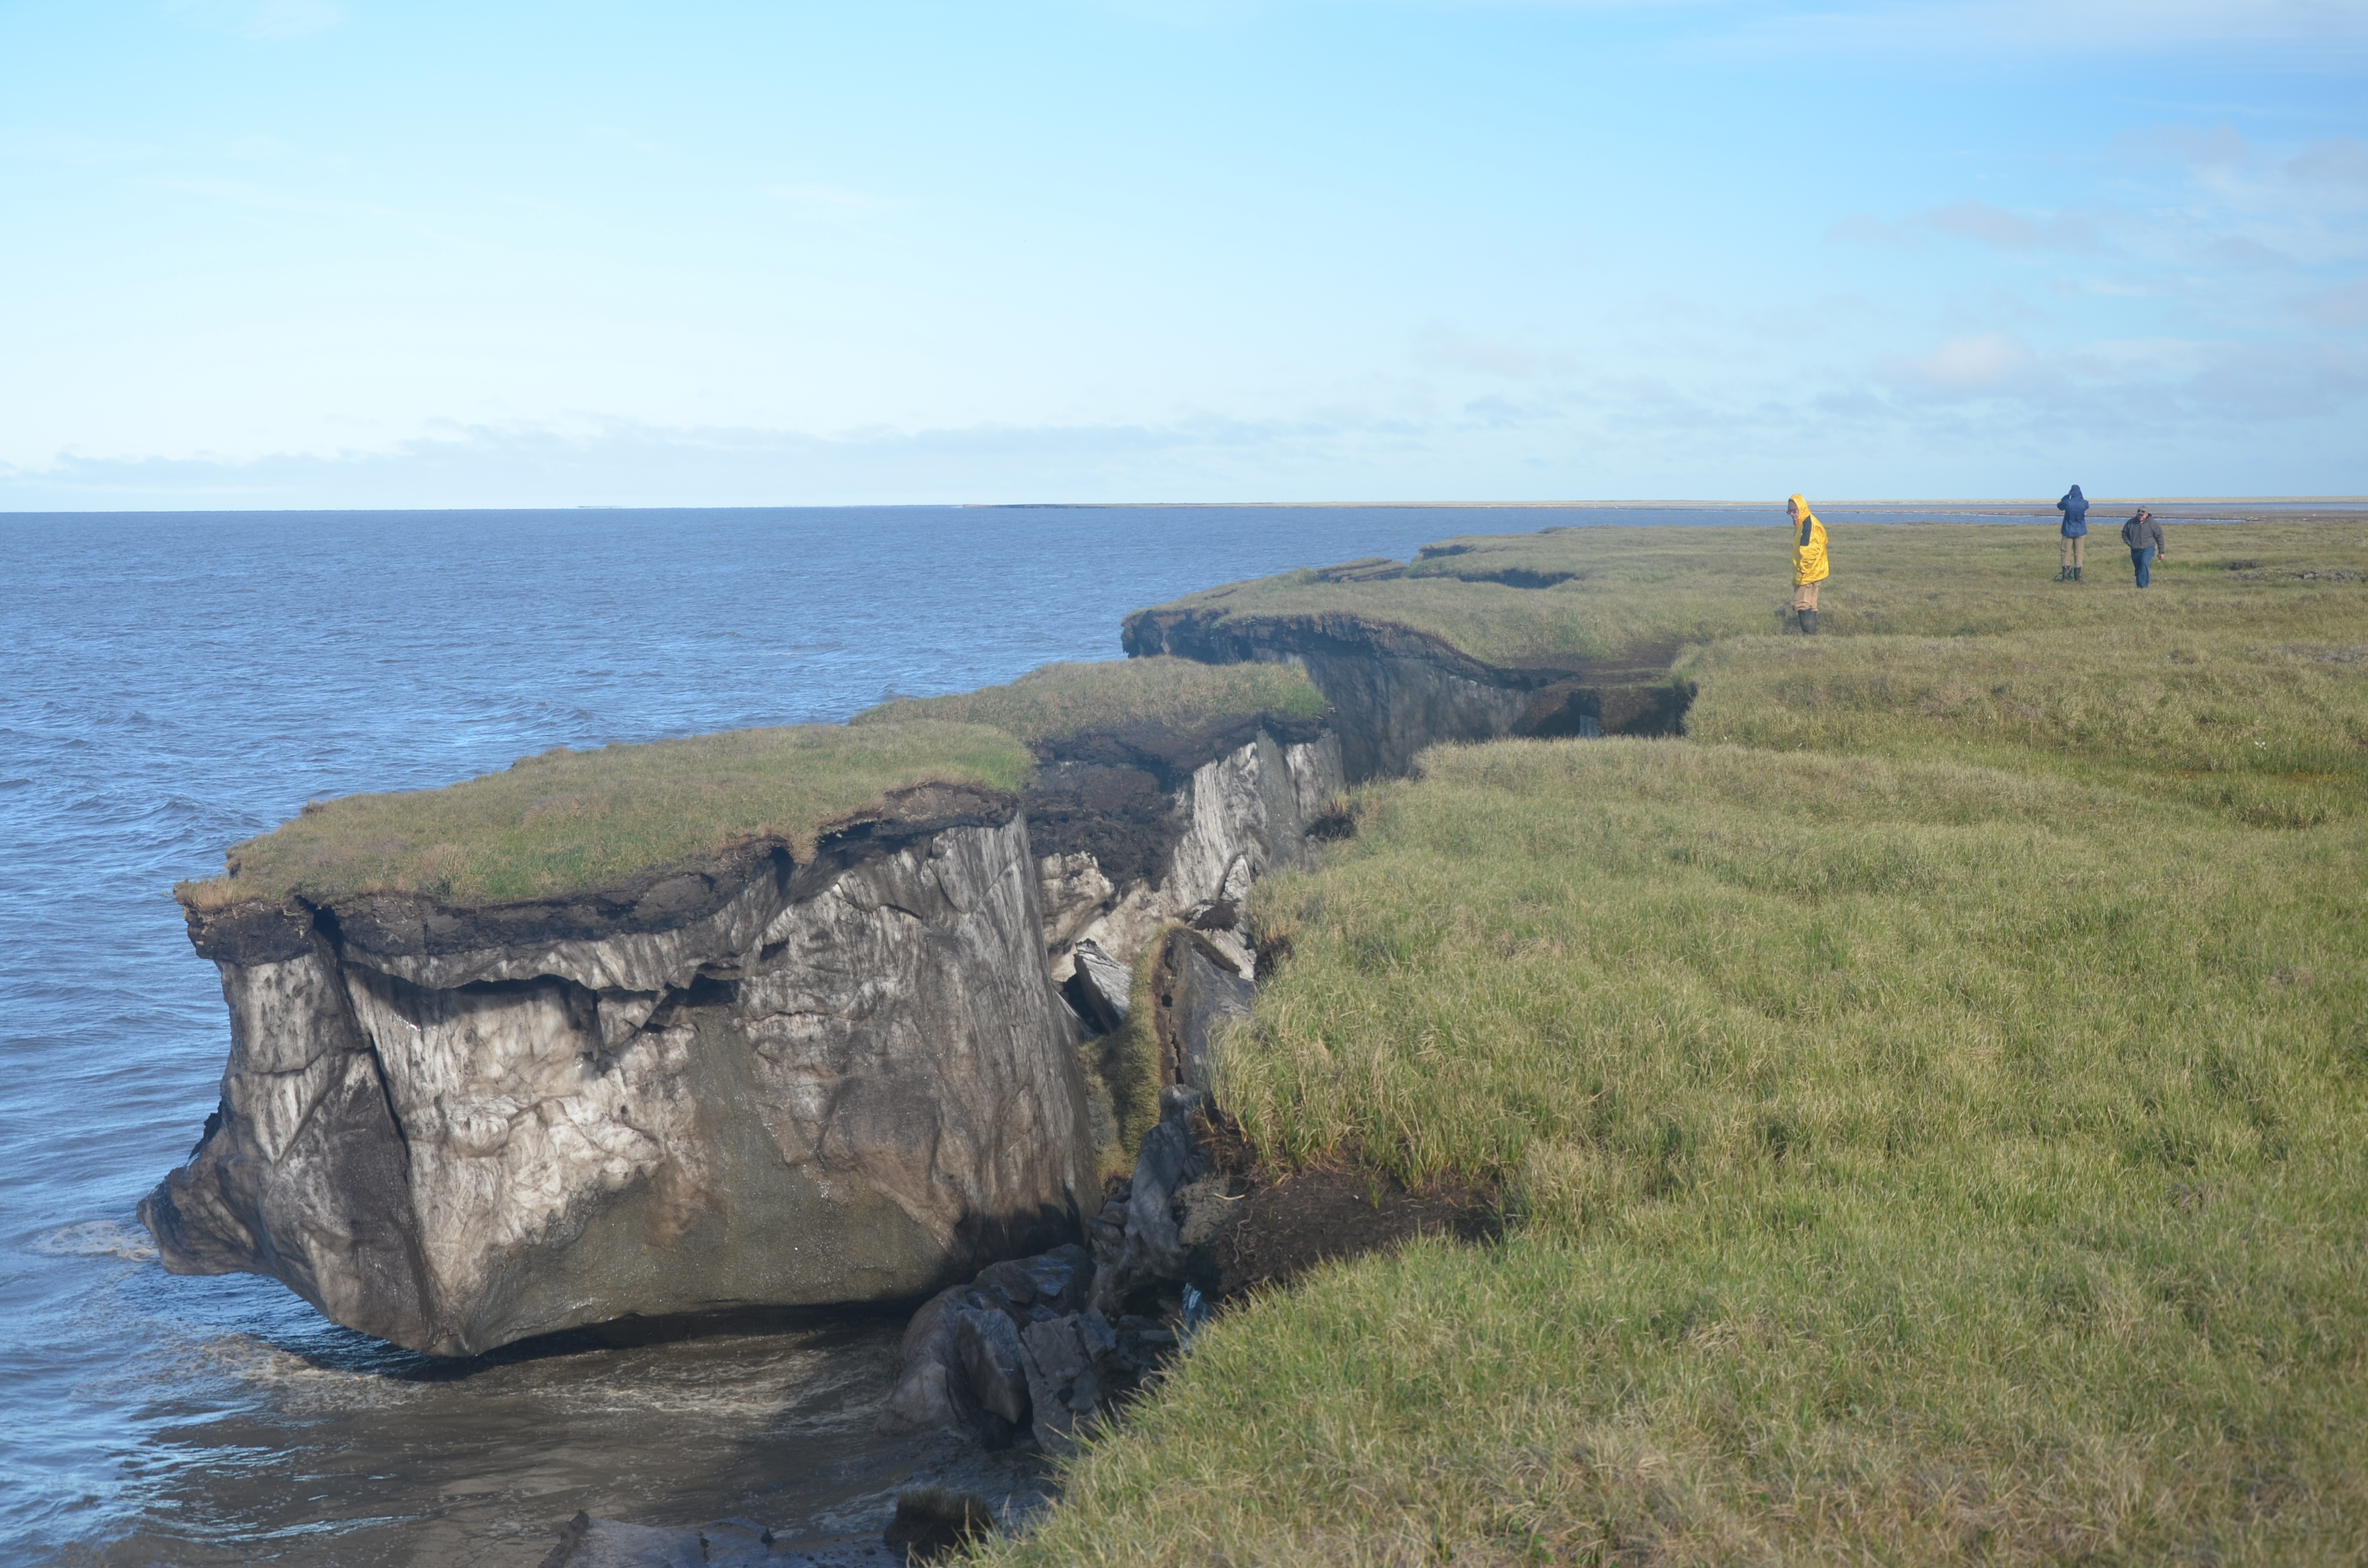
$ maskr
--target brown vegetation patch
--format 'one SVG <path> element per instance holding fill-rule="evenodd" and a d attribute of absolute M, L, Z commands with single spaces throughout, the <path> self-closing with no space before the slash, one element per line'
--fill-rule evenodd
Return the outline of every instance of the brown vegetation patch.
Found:
<path fill-rule="evenodd" d="M 1259 1163 L 1231 1119 L 1221 1113 L 1193 1119 L 1195 1136 L 1214 1171 L 1206 1200 L 1224 1203 L 1224 1218 L 1190 1250 L 1189 1282 L 1215 1301 L 1258 1289 L 1284 1285 L 1320 1264 L 1394 1249 L 1419 1236 L 1435 1235 L 1472 1243 L 1494 1239 L 1503 1228 L 1495 1190 L 1474 1181 L 1445 1181 L 1411 1190 L 1392 1175 L 1354 1159 L 1318 1167 L 1285 1171 Z"/>

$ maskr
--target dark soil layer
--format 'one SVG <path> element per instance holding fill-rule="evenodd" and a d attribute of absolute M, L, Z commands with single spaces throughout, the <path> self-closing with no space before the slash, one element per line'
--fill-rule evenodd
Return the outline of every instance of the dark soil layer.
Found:
<path fill-rule="evenodd" d="M 1030 747 L 1041 765 L 1069 763 L 1144 769 L 1156 775 L 1164 789 L 1178 789 L 1199 767 L 1225 756 L 1254 740 L 1261 729 L 1284 746 L 1317 740 L 1327 727 L 1326 719 L 1262 711 L 1184 730 L 1144 724 L 1121 731 L 1087 732 L 1033 743 Z"/>
<path fill-rule="evenodd" d="M 1169 796 L 1153 772 L 1134 767 L 1102 767 L 1073 763 L 1046 766 L 1025 797 L 1031 852 L 1040 857 L 1088 852 L 1114 885 L 1122 887 L 1136 880 L 1156 884 L 1182 832 Z"/>
<path fill-rule="evenodd" d="M 1123 887 L 1131 881 L 1159 881 L 1185 824 L 1173 815 L 1171 795 L 1201 767 L 1253 742 L 1262 730 L 1284 747 L 1315 740 L 1326 729 L 1325 720 L 1261 712 L 1180 732 L 1146 724 L 1121 732 L 1084 733 L 1030 744 L 1040 769 L 1025 798 L 1031 848 L 1039 857 L 1089 852 L 1114 884 Z"/>
<path fill-rule="evenodd" d="M 1214 1168 L 1224 1176 L 1228 1215 L 1211 1236 L 1190 1250 L 1189 1282 L 1212 1299 L 1223 1300 L 1252 1290 L 1283 1285 L 1321 1263 L 1387 1250 L 1423 1235 L 1438 1235 L 1470 1244 L 1492 1240 L 1502 1233 L 1501 1215 L 1496 1194 L 1473 1184 L 1447 1184 L 1414 1192 L 1383 1171 L 1353 1162 L 1332 1167 L 1280 1172 L 1259 1165 L 1230 1119 L 1219 1112 L 1212 1123 L 1195 1118 L 1195 1136 Z"/>

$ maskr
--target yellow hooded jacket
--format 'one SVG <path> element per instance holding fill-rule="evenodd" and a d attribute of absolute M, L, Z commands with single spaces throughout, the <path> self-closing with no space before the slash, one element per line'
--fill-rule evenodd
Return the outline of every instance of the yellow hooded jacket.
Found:
<path fill-rule="evenodd" d="M 1798 506 L 1800 517 L 1794 545 L 1794 583 L 1798 586 L 1826 580 L 1829 575 L 1826 531 L 1802 495 L 1794 494 L 1789 499 Z"/>

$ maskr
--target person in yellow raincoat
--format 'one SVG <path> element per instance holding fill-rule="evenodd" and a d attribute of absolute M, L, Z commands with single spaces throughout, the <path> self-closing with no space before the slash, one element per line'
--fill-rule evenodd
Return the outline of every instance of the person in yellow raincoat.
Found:
<path fill-rule="evenodd" d="M 1793 572 L 1795 589 L 1792 603 L 1802 634 L 1813 636 L 1816 632 L 1819 586 L 1830 574 L 1826 530 L 1801 494 L 1795 494 L 1786 503 L 1793 539 Z"/>

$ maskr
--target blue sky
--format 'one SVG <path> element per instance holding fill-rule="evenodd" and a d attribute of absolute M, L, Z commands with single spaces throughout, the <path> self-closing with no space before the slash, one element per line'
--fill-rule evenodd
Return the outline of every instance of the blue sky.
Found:
<path fill-rule="evenodd" d="M 1001 501 L 2051 495 L 2335 494 L 2368 488 L 2368 0 L 2016 0 L 1538 3 L 597 4 L 342 0 L 0 0 L 0 509 Z"/>

